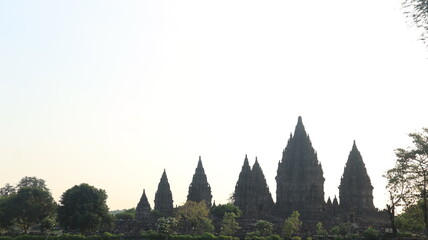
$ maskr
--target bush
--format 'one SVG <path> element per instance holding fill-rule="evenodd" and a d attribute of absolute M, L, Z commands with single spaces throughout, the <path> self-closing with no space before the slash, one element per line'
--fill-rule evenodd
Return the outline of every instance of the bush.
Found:
<path fill-rule="evenodd" d="M 82 235 L 75 235 L 69 234 L 65 234 L 61 236 L 57 239 L 60 240 L 85 240 L 85 237 Z"/>
<path fill-rule="evenodd" d="M 295 236 L 290 239 L 294 240 L 301 240 L 301 237 Z"/>
<path fill-rule="evenodd" d="M 266 236 L 266 240 L 282 240 L 282 239 L 279 235 L 275 234 L 273 234 L 271 235 L 267 237 Z"/>
<path fill-rule="evenodd" d="M 370 227 L 364 232 L 364 236 L 366 240 L 377 240 L 379 237 L 379 231 L 371 227 Z"/>

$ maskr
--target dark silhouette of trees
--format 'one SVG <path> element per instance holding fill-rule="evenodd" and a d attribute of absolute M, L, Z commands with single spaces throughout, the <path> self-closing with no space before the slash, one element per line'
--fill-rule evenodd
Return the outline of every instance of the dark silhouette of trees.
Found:
<path fill-rule="evenodd" d="M 388 171 L 388 173 L 395 173 L 388 178 L 388 183 L 394 183 L 396 176 L 398 184 L 404 184 L 396 188 L 388 187 L 393 197 L 398 199 L 407 206 L 420 201 L 421 203 L 422 214 L 424 222 L 425 232 L 428 236 L 428 128 L 424 128 L 422 132 L 419 132 L 408 134 L 412 138 L 413 146 L 406 149 L 400 148 L 395 151 L 397 159 L 396 160 L 395 168 Z M 402 189 L 406 189 L 403 192 Z"/>
<path fill-rule="evenodd" d="M 17 195 L 12 195 L 8 201 L 7 205 L 10 209 L 9 215 L 11 214 L 16 222 L 21 226 L 25 233 L 27 233 L 28 229 L 35 224 L 42 222 L 45 219 L 53 216 L 56 209 L 56 205 L 50 193 L 40 188 L 32 187 L 23 187 L 18 190 Z"/>
<path fill-rule="evenodd" d="M 17 183 L 16 189 L 19 189 L 25 187 L 39 188 L 47 192 L 51 191 L 47 188 L 45 181 L 45 180 L 37 178 L 38 177 L 31 177 L 25 176 L 27 177 L 23 177 L 18 184 Z"/>
<path fill-rule="evenodd" d="M 428 1 L 426 0 L 405 0 L 403 4 L 405 10 L 405 14 L 412 20 L 416 27 L 422 31 L 421 35 L 421 39 L 424 43 L 428 43 L 428 38 L 427 40 L 428 34 Z"/>
<path fill-rule="evenodd" d="M 187 233 L 191 233 L 195 235 L 199 235 L 208 232 L 213 232 L 214 227 L 210 218 L 209 217 L 210 212 L 205 201 L 198 202 L 188 201 L 184 205 L 179 207 L 176 212 L 176 218 L 179 222 L 179 226 L 183 231 Z"/>
<path fill-rule="evenodd" d="M 20 180 L 16 187 L 9 184 L 0 189 L 0 227 L 7 229 L 13 226 L 19 226 L 26 233 L 31 226 L 49 221 L 53 221 L 56 209 L 56 204 L 44 180 L 33 177 L 25 177 Z"/>
<path fill-rule="evenodd" d="M 58 220 L 61 226 L 67 230 L 77 230 L 83 233 L 94 232 L 104 227 L 108 227 L 112 222 L 112 217 L 109 213 L 108 207 L 106 203 L 107 195 L 105 191 L 106 190 L 98 189 L 85 183 L 77 185 L 67 190 L 62 196 L 60 201 L 60 205 L 58 209 Z"/>

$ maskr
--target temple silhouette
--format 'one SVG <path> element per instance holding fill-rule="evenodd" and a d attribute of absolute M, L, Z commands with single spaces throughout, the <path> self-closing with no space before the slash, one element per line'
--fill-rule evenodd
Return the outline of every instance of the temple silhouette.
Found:
<path fill-rule="evenodd" d="M 232 197 L 233 204 L 239 207 L 243 213 L 239 220 L 244 229 L 248 229 L 258 220 L 267 220 L 281 225 L 286 218 L 290 216 L 293 211 L 299 211 L 301 220 L 307 228 L 313 228 L 317 222 L 321 222 L 326 226 L 332 226 L 347 222 L 359 227 L 376 226 L 386 226 L 388 222 L 387 216 L 384 211 L 380 211 L 373 206 L 373 188 L 361 155 L 354 141 L 340 181 L 339 190 L 339 200 L 335 195 L 332 201 L 330 197 L 325 201 L 324 195 L 324 177 L 321 163 L 318 161 L 317 154 L 304 127 L 301 116 L 299 117 L 294 133 L 290 135 L 288 142 L 282 153 L 282 158 L 278 164 L 276 179 L 276 202 L 274 202 L 261 167 L 256 159 L 251 168 L 246 155 Z M 189 187 L 187 201 L 205 201 L 208 207 L 213 207 L 211 189 L 200 158 L 198 164 Z M 162 216 L 171 216 L 173 212 L 173 200 L 165 170 L 161 178 L 155 197 L 155 210 Z M 141 199 L 136 208 L 136 220 L 149 223 L 153 215 L 144 190 Z"/>

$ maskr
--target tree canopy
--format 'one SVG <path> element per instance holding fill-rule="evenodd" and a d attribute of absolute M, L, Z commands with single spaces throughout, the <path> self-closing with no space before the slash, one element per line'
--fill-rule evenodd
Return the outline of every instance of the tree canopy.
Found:
<path fill-rule="evenodd" d="M 24 187 L 28 187 L 39 188 L 43 190 L 48 192 L 50 191 L 47 187 L 45 181 L 45 180 L 37 178 L 38 177 L 32 177 L 24 176 L 17 185 L 16 188 L 19 189 Z"/>
<path fill-rule="evenodd" d="M 112 218 L 109 213 L 108 207 L 106 203 L 107 197 L 106 190 L 98 189 L 85 183 L 77 185 L 65 191 L 61 198 L 58 210 L 58 220 L 61 226 L 68 230 L 77 230 L 83 233 L 96 231 L 103 227 L 109 226 L 111 224 Z"/>
<path fill-rule="evenodd" d="M 403 4 L 405 10 L 405 14 L 411 19 L 417 28 L 421 30 L 421 39 L 424 43 L 428 43 L 428 38 L 427 40 L 428 34 L 428 1 L 426 0 L 405 0 Z"/>
<path fill-rule="evenodd" d="M 54 215 L 56 209 L 56 205 L 50 193 L 40 188 L 30 187 L 23 187 L 18 190 L 17 194 L 12 196 L 9 200 L 8 208 L 10 206 L 12 215 L 17 222 L 22 228 L 26 232 L 33 224 L 40 223 L 43 219 L 51 217 Z"/>
<path fill-rule="evenodd" d="M 211 232 L 214 230 L 214 226 L 212 224 L 211 219 L 209 219 L 209 210 L 206 205 L 205 201 L 197 202 L 187 201 L 184 205 L 178 208 L 176 213 L 176 217 L 179 222 L 179 226 L 186 232 L 190 232 L 195 235 L 202 234 L 207 232 Z"/>
<path fill-rule="evenodd" d="M 394 168 L 389 170 L 387 174 L 388 184 L 388 188 L 390 192 L 391 199 L 395 199 L 396 204 L 400 203 L 407 206 L 420 201 L 421 203 L 422 214 L 425 227 L 425 233 L 428 234 L 428 128 L 424 128 L 422 132 L 418 132 L 409 134 L 412 139 L 413 146 L 409 147 L 405 149 L 399 148 L 395 151 L 397 159 Z"/>

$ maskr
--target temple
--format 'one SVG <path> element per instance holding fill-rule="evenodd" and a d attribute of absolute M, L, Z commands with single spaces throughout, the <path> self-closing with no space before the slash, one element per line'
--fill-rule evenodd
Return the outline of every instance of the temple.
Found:
<path fill-rule="evenodd" d="M 148 221 L 150 217 L 151 207 L 149 203 L 144 189 L 143 192 L 143 193 L 141 198 L 136 208 L 136 221 Z"/>
<path fill-rule="evenodd" d="M 302 118 L 298 117 L 297 124 L 286 145 L 282 152 L 282 157 L 278 164 L 276 180 L 276 202 L 274 202 L 261 167 L 257 158 L 251 168 L 247 155 L 245 157 L 232 197 L 233 204 L 239 207 L 243 214 L 239 220 L 245 230 L 252 231 L 257 220 L 267 220 L 279 225 L 295 211 L 299 212 L 304 228 L 313 229 L 316 223 L 320 222 L 329 227 L 346 222 L 360 227 L 375 226 L 384 226 L 388 224 L 388 218 L 384 211 L 380 211 L 373 206 L 373 187 L 361 155 L 354 141 L 340 181 L 338 199 L 335 195 L 333 200 L 329 196 L 325 202 L 324 189 L 324 180 L 322 166 L 303 124 Z M 204 201 L 211 208 L 212 199 L 211 188 L 203 167 L 201 157 L 200 157 L 188 191 L 187 200 L 197 202 Z M 173 204 L 172 195 L 165 170 L 164 171 L 155 196 L 155 209 L 162 216 L 171 216 L 173 212 Z M 151 209 L 144 191 L 136 210 L 136 221 L 148 221 L 152 218 L 150 213 Z"/>
<path fill-rule="evenodd" d="M 287 217 L 291 215 L 292 211 L 299 211 L 303 220 L 315 219 L 319 219 L 324 207 L 324 180 L 322 168 L 316 153 L 306 132 L 301 117 L 299 117 L 294 133 L 289 139 L 287 145 L 283 151 L 282 159 L 278 165 L 276 180 L 277 182 L 277 198 L 276 207 L 279 217 Z"/>
<path fill-rule="evenodd" d="M 155 206 L 154 210 L 159 212 L 158 213 L 162 216 L 172 216 L 173 210 L 173 201 L 172 194 L 166 173 L 165 169 L 160 180 L 157 191 L 155 195 Z"/>
<path fill-rule="evenodd" d="M 206 176 L 202 163 L 200 155 L 197 167 L 193 176 L 193 178 L 188 191 L 187 201 L 192 201 L 196 202 L 205 201 L 208 207 L 211 207 L 212 196 L 211 193 L 211 188 L 207 180 L 207 176 Z"/>

